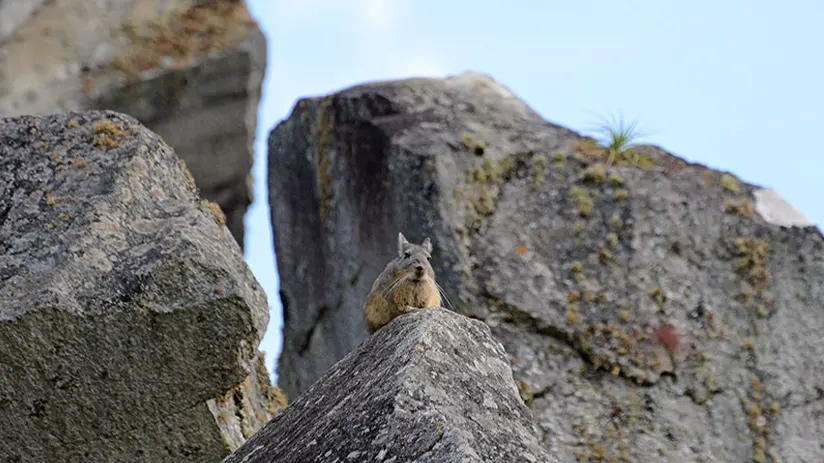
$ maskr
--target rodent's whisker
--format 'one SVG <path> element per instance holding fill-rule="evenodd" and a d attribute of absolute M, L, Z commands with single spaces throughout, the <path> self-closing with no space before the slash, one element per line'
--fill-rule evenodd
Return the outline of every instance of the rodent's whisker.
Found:
<path fill-rule="evenodd" d="M 390 295 L 393 292 L 399 287 L 401 283 L 408 279 L 408 275 L 403 275 L 390 283 L 384 291 L 383 289 L 383 295 L 386 296 Z"/>
<path fill-rule="evenodd" d="M 446 294 L 445 290 L 433 279 L 433 282 L 437 288 L 443 298 L 446 302 L 450 309 L 455 310 L 455 308 L 451 301 Z"/>

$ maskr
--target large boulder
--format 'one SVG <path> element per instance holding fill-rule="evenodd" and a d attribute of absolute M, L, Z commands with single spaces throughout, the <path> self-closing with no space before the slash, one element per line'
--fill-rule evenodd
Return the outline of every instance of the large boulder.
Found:
<path fill-rule="evenodd" d="M 443 309 L 418 310 L 398 317 L 339 362 L 297 400 L 222 463 L 244 463 L 365 461 L 466 462 L 510 462 L 557 463 L 537 440 L 530 410 L 523 404 L 513 380 L 507 357 L 500 343 L 494 340 L 486 324 Z"/>
<path fill-rule="evenodd" d="M 43 4 L 46 0 L 0 0 L 0 44 L 15 32 L 17 28 Z"/>
<path fill-rule="evenodd" d="M 682 160 L 655 146 L 643 145 L 629 151 L 605 149 L 594 140 L 544 120 L 507 89 L 484 74 L 468 73 L 444 79 L 414 79 L 358 85 L 325 97 L 300 99 L 290 116 L 270 133 L 270 204 L 285 316 L 283 353 L 278 366 L 279 381 L 291 397 L 303 391 L 368 335 L 361 311 L 371 283 L 394 253 L 393 240 L 399 230 L 414 241 L 430 235 L 435 248 L 432 260 L 438 280 L 456 311 L 485 321 L 510 354 L 514 375 L 546 441 L 561 461 L 611 459 L 635 461 L 813 461 L 824 455 L 824 427 L 812 424 L 822 412 L 823 375 L 810 374 L 824 369 L 824 310 L 824 242 L 820 231 L 772 191 L 738 180 L 734 175 Z"/>
<path fill-rule="evenodd" d="M 0 118 L 0 389 L 0 460 L 9 462 L 164 461 L 217 461 L 242 443 L 281 408 L 256 349 L 268 323 L 267 297 L 252 275 L 215 204 L 200 199 L 190 175 L 173 151 L 157 136 L 129 117 L 115 112 L 92 112 Z"/>
<path fill-rule="evenodd" d="M 0 116 L 43 115 L 65 110 L 108 109 L 129 114 L 165 139 L 187 163 L 203 196 L 219 204 L 227 217 L 227 226 L 243 248 L 243 217 L 252 199 L 251 176 L 258 104 L 266 63 L 265 39 L 242 0 L 125 0 L 98 2 L 13 0 L 0 3 Z"/>

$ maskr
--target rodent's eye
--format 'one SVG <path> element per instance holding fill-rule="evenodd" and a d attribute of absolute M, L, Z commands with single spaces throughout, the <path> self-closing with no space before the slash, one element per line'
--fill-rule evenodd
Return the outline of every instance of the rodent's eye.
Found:
<path fill-rule="evenodd" d="M 428 261 L 432 260 L 431 259 L 431 256 L 430 255 L 426 255 L 427 262 Z"/>
<path fill-rule="evenodd" d="M 407 251 L 406 253 L 405 251 L 403 255 L 405 259 L 406 257 L 407 259 L 411 257 L 411 253 Z"/>

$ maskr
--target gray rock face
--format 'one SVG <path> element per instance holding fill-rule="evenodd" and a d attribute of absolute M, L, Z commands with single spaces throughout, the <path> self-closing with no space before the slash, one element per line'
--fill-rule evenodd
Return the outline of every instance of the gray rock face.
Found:
<path fill-rule="evenodd" d="M 0 44 L 4 41 L 29 17 L 46 1 L 44 0 L 0 0 Z"/>
<path fill-rule="evenodd" d="M 251 178 L 257 110 L 266 63 L 265 39 L 241 0 L 199 2 L 179 0 L 121 0 L 114 2 L 55 0 L 42 6 L 33 15 L 34 2 L 25 2 L 13 7 L 0 4 L 0 29 L 9 21 L 9 36 L 5 44 L 0 39 L 0 116 L 42 115 L 65 110 L 108 109 L 129 114 L 166 140 L 187 163 L 203 196 L 219 204 L 227 217 L 227 226 L 243 248 L 243 218 L 252 198 Z M 4 16 L 2 8 L 9 8 L 21 14 Z M 11 21 L 15 17 L 15 31 L 11 33 Z"/>
<path fill-rule="evenodd" d="M 393 240 L 399 229 L 411 240 L 433 237 L 433 263 L 437 277 L 457 311 L 485 321 L 510 355 L 514 375 L 550 449 L 562 461 L 622 458 L 632 461 L 814 461 L 824 456 L 824 429 L 809 424 L 820 410 L 824 375 L 810 374 L 824 369 L 824 313 L 819 305 L 824 298 L 824 241 L 819 230 L 802 222 L 764 205 L 763 190 L 727 174 L 681 160 L 658 147 L 646 145 L 625 153 L 608 153 L 592 140 L 546 121 L 500 84 L 481 74 L 469 73 L 445 79 L 416 79 L 360 85 L 323 98 L 303 99 L 270 136 L 270 201 L 285 312 L 284 345 L 278 379 L 291 397 L 302 391 L 367 336 L 361 310 L 370 285 L 393 253 Z"/>
<path fill-rule="evenodd" d="M 531 414 L 518 395 L 504 350 L 485 324 L 442 309 L 418 310 L 396 318 L 337 364 L 303 395 L 222 463 L 367 461 L 464 462 L 556 462 L 539 443 L 534 432 Z"/>
<path fill-rule="evenodd" d="M 133 119 L 113 112 L 92 112 L 0 119 L 0 397 L 0 461 L 72 462 L 77 461 L 218 461 L 241 443 L 221 430 L 227 428 L 211 410 L 223 408 L 242 418 L 242 426 L 258 428 L 273 414 L 263 404 L 269 379 L 259 375 L 257 347 L 268 322 L 266 296 L 252 275 L 218 211 L 199 198 L 178 157 L 161 139 Z M 248 397 L 235 397 L 238 385 Z"/>

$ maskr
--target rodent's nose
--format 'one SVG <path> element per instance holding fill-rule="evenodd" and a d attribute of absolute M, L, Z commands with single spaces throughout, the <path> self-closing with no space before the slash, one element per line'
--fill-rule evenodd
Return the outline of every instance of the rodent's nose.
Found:
<path fill-rule="evenodd" d="M 424 269 L 423 265 L 419 264 L 415 266 L 416 273 L 419 275 L 421 275 L 424 273 Z"/>

